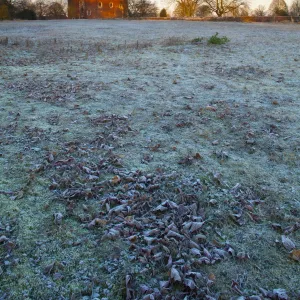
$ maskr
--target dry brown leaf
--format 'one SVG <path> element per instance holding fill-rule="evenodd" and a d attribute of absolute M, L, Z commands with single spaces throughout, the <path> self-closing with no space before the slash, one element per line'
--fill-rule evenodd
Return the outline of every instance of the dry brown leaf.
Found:
<path fill-rule="evenodd" d="M 208 279 L 214 281 L 216 280 L 216 276 L 212 273 L 211 272 L 208 276 Z"/>
<path fill-rule="evenodd" d="M 120 176 L 116 175 L 110 180 L 111 183 L 115 185 L 120 183 L 121 179 Z"/>
<path fill-rule="evenodd" d="M 155 300 L 155 297 L 153 293 L 149 294 L 148 294 L 144 296 L 143 296 L 142 300 Z"/>
<path fill-rule="evenodd" d="M 92 228 L 96 226 L 96 225 L 105 226 L 107 223 L 107 221 L 103 219 L 97 218 L 96 218 L 90 222 L 87 227 L 90 228 Z"/>
<path fill-rule="evenodd" d="M 12 200 L 15 200 L 23 198 L 24 194 L 25 193 L 23 189 L 19 190 L 21 191 L 18 191 L 16 195 L 11 197 Z"/>
<path fill-rule="evenodd" d="M 227 251 L 230 255 L 235 256 L 235 250 L 231 247 L 230 246 L 227 250 Z"/>
<path fill-rule="evenodd" d="M 173 267 L 172 268 L 170 274 L 170 279 L 174 282 L 181 282 L 182 280 L 180 275 L 178 271 Z"/>
<path fill-rule="evenodd" d="M 167 266 L 169 269 L 171 267 L 173 262 L 172 257 L 173 256 L 169 255 Z"/>
<path fill-rule="evenodd" d="M 168 200 L 164 202 L 163 205 L 166 205 L 172 209 L 177 209 L 178 207 L 178 206 L 175 202 Z"/>
<path fill-rule="evenodd" d="M 90 174 L 91 174 L 92 170 L 90 168 L 83 166 L 82 169 L 85 173 Z"/>
<path fill-rule="evenodd" d="M 198 242 L 205 242 L 206 240 L 206 236 L 202 234 L 198 234 L 194 236 L 193 239 Z"/>
<path fill-rule="evenodd" d="M 200 248 L 198 244 L 191 240 L 189 242 L 189 248 L 193 248 L 200 249 Z"/>
<path fill-rule="evenodd" d="M 236 258 L 242 260 L 246 260 L 250 258 L 249 254 L 246 253 L 246 252 L 240 251 L 242 252 L 238 252 L 236 256 Z"/>
<path fill-rule="evenodd" d="M 106 238 L 110 240 L 114 240 L 118 238 L 120 236 L 120 232 L 118 230 L 111 228 L 113 229 L 110 229 L 108 233 L 102 237 L 102 239 L 106 239 Z"/>
<path fill-rule="evenodd" d="M 219 202 L 215 199 L 210 199 L 209 202 L 209 204 L 213 205 L 217 205 L 218 203 Z"/>
<path fill-rule="evenodd" d="M 195 278 L 199 279 L 203 277 L 201 273 L 199 272 L 188 271 L 186 274 L 186 276 L 190 276 L 194 278 L 195 280 Z"/>
<path fill-rule="evenodd" d="M 149 192 L 152 192 L 159 189 L 160 187 L 160 185 L 156 184 L 152 184 L 154 185 L 149 185 L 147 189 Z"/>
<path fill-rule="evenodd" d="M 91 175 L 89 175 L 88 178 L 89 181 L 94 181 L 99 179 L 99 176 Z"/>
<path fill-rule="evenodd" d="M 5 245 L 7 250 L 10 252 L 15 248 L 16 248 L 16 244 L 14 242 L 10 241 L 8 241 L 6 245 Z"/>
<path fill-rule="evenodd" d="M 3 236 L 0 236 L 0 243 L 1 243 L 5 242 L 9 240 L 5 235 L 1 235 Z"/>
<path fill-rule="evenodd" d="M 222 249 L 215 248 L 214 247 L 213 252 L 222 258 L 224 258 L 228 256 L 228 252 L 226 252 L 226 251 Z"/>
<path fill-rule="evenodd" d="M 50 274 L 55 271 L 54 270 L 54 268 L 56 263 L 54 260 L 54 262 L 48 265 L 44 268 L 43 274 L 46 275 Z"/>
<path fill-rule="evenodd" d="M 196 248 L 192 248 L 190 251 L 191 256 L 192 255 L 196 255 L 194 256 L 198 255 L 201 256 L 201 254 L 200 250 Z"/>
<path fill-rule="evenodd" d="M 274 289 L 273 292 L 278 300 L 288 300 L 289 298 L 287 294 L 285 289 Z"/>
<path fill-rule="evenodd" d="M 125 284 L 126 282 L 126 299 L 129 300 L 134 299 L 134 292 L 132 288 L 131 289 L 132 279 L 131 275 L 126 275 Z"/>
<path fill-rule="evenodd" d="M 190 229 L 191 234 L 192 233 L 196 231 L 202 227 L 205 222 L 192 222 Z"/>
<path fill-rule="evenodd" d="M 55 281 L 63 279 L 64 277 L 61 273 L 57 272 L 53 274 L 53 280 L 55 280 Z"/>
<path fill-rule="evenodd" d="M 119 205 L 111 209 L 110 210 L 108 214 L 110 215 L 114 213 L 117 214 L 124 212 L 127 210 L 127 205 L 125 204 L 121 204 L 123 205 Z"/>
<path fill-rule="evenodd" d="M 54 157 L 53 153 L 49 153 L 47 159 L 47 160 L 49 163 L 53 161 L 54 161 Z"/>
<path fill-rule="evenodd" d="M 197 260 L 199 264 L 210 264 L 210 259 L 206 257 L 202 257 Z"/>
<path fill-rule="evenodd" d="M 174 231 L 170 230 L 169 230 L 168 234 L 165 236 L 170 237 L 172 237 L 180 239 L 183 239 L 184 237 L 184 236 Z"/>
<path fill-rule="evenodd" d="M 129 287 L 131 282 L 132 277 L 130 276 L 132 275 L 126 275 L 126 287 Z"/>
<path fill-rule="evenodd" d="M 30 168 L 31 171 L 37 173 L 45 170 L 45 166 L 41 164 L 36 164 L 31 170 Z"/>
<path fill-rule="evenodd" d="M 163 252 L 162 254 L 162 252 L 158 252 L 160 253 L 157 253 L 154 255 L 153 256 L 154 261 L 158 261 L 162 259 Z"/>
<path fill-rule="evenodd" d="M 160 230 L 156 228 L 154 229 L 145 231 L 144 234 L 146 236 L 155 236 L 159 234 L 160 232 Z"/>
<path fill-rule="evenodd" d="M 150 146 L 149 148 L 150 150 L 156 152 L 154 151 L 158 151 L 158 149 L 162 146 L 159 144 L 154 145 L 156 146 Z"/>
<path fill-rule="evenodd" d="M 217 110 L 216 107 L 210 106 L 206 106 L 206 108 L 205 109 L 209 111 L 216 111 Z"/>
<path fill-rule="evenodd" d="M 150 245 L 155 242 L 158 240 L 155 238 L 149 237 L 145 237 L 144 235 L 144 238 L 148 245 Z"/>
<path fill-rule="evenodd" d="M 185 222 L 184 224 L 183 222 L 183 227 L 184 231 L 188 232 L 192 224 L 192 222 Z"/>
<path fill-rule="evenodd" d="M 128 239 L 131 243 L 135 243 L 137 240 L 137 235 L 131 235 L 133 236 L 128 237 Z"/>
<path fill-rule="evenodd" d="M 177 226 L 173 223 L 170 224 L 170 226 L 169 224 L 167 228 L 170 230 L 174 230 L 172 231 L 178 232 L 178 230 Z"/>
<path fill-rule="evenodd" d="M 296 222 L 295 224 L 284 229 L 284 234 L 289 234 L 293 232 L 298 230 L 299 228 L 300 230 L 300 222 Z"/>
<path fill-rule="evenodd" d="M 300 249 L 294 249 L 291 254 L 291 258 L 296 261 L 300 262 Z"/>
<path fill-rule="evenodd" d="M 295 245 L 293 241 L 289 238 L 283 235 L 282 236 L 282 241 L 283 245 L 288 251 L 292 251 L 295 247 Z"/>
<path fill-rule="evenodd" d="M 141 293 L 143 294 L 148 293 L 153 291 L 152 288 L 151 288 L 145 284 L 141 284 L 140 287 Z"/>
<path fill-rule="evenodd" d="M 281 225 L 277 223 L 274 223 L 271 225 L 273 229 L 277 231 L 282 233 L 283 229 Z"/>
<path fill-rule="evenodd" d="M 168 210 L 168 208 L 162 205 L 158 205 L 157 207 L 152 210 L 155 212 L 163 212 L 167 210 Z"/>
<path fill-rule="evenodd" d="M 75 158 L 71 157 L 65 160 L 60 160 L 56 161 L 54 165 L 57 166 L 65 165 L 74 161 L 74 159 Z"/>
<path fill-rule="evenodd" d="M 59 211 L 58 213 L 54 213 L 54 222 L 56 225 L 60 225 L 62 224 L 62 220 L 63 216 Z"/>
<path fill-rule="evenodd" d="M 159 284 L 161 289 L 168 288 L 170 284 L 170 281 L 160 281 Z"/>
<path fill-rule="evenodd" d="M 209 251 L 205 248 L 203 248 L 203 252 L 206 257 L 210 259 L 212 258 L 212 256 Z"/>
<path fill-rule="evenodd" d="M 188 278 L 184 279 L 184 285 L 190 289 L 191 290 L 192 290 L 196 289 L 196 285 L 194 281 L 191 279 L 186 279 Z"/>
<path fill-rule="evenodd" d="M 192 157 L 195 159 L 202 159 L 202 156 L 198 153 L 197 153 Z"/>

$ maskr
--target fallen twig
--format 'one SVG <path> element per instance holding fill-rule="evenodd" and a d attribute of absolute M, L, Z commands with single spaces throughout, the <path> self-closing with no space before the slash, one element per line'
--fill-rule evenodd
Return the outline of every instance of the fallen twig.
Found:
<path fill-rule="evenodd" d="M 18 192 L 8 191 L 0 190 L 0 194 L 9 195 L 14 195 Z"/>

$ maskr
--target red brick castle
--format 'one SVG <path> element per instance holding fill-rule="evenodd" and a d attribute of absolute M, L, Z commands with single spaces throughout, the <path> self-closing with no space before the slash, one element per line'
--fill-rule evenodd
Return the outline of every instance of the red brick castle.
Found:
<path fill-rule="evenodd" d="M 127 0 L 68 0 L 68 17 L 71 19 L 91 19 L 108 18 L 112 19 L 113 18 L 122 18 L 127 17 L 128 9 Z"/>

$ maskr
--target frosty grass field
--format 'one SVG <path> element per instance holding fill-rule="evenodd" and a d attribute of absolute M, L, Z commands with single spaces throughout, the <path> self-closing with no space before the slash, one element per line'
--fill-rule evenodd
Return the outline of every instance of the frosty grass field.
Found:
<path fill-rule="evenodd" d="M 300 187 L 299 183 L 300 123 L 300 24 L 261 24 L 169 21 L 67 20 L 63 21 L 0 22 L 0 295 L 3 299 L 232 299 L 300 299 Z M 231 40 L 223 45 L 210 45 L 206 41 L 217 32 Z"/>

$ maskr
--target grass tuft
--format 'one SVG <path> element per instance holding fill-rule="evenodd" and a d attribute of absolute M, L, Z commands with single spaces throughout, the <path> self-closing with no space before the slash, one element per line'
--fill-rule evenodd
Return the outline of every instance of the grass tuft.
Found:
<path fill-rule="evenodd" d="M 226 36 L 220 37 L 218 36 L 218 32 L 216 32 L 216 34 L 210 37 L 208 41 L 208 44 L 221 45 L 226 43 L 230 41 Z"/>

